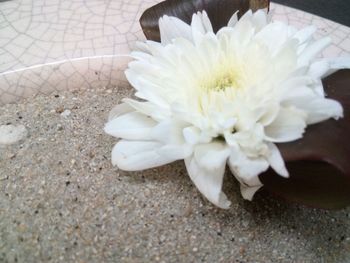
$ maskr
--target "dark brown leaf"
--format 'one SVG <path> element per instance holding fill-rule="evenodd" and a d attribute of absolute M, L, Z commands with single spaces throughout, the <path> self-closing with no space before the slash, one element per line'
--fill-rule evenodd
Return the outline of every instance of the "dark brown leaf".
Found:
<path fill-rule="evenodd" d="M 337 100 L 343 105 L 344 111 L 344 118 L 337 120 L 330 120 L 314 125 L 308 127 L 302 139 L 294 142 L 278 145 L 283 157 L 287 162 L 287 167 L 291 175 L 290 179 L 285 179 L 274 173 L 271 169 L 259 177 L 264 185 L 265 189 L 285 199 L 315 207 L 330 209 L 337 209 L 342 208 L 350 204 L 350 70 L 342 70 L 328 77 L 323 81 L 326 93 L 328 97 Z"/>
<path fill-rule="evenodd" d="M 217 32 L 221 27 L 226 26 L 229 20 L 234 13 L 239 10 L 239 15 L 243 14 L 250 9 L 256 10 L 260 8 L 267 8 L 269 5 L 269 0 L 167 0 L 149 8 L 143 14 L 140 19 L 140 23 L 147 40 L 160 41 L 160 36 L 158 24 L 159 18 L 164 15 L 175 16 L 189 24 L 190 24 L 191 20 L 193 14 L 199 11 L 205 10 L 208 14 L 213 26 L 214 31 Z"/>

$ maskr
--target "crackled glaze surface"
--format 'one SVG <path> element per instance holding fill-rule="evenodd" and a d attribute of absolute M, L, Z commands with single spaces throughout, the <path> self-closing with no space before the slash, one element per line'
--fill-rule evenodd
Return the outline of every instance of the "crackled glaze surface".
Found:
<path fill-rule="evenodd" d="M 125 84 L 125 78 L 123 72 L 129 60 L 127 57 L 98 57 L 104 55 L 119 55 L 128 54 L 136 41 L 144 39 L 138 20 L 143 11 L 160 0 L 119 0 L 115 1 L 107 0 L 103 1 L 95 0 L 75 0 L 71 1 L 61 0 L 13 0 L 11 1 L 0 2 L 0 104 L 10 103 L 37 93 L 43 93 L 48 94 L 55 91 L 81 88 Z M 333 44 L 323 52 L 324 56 L 350 55 L 350 28 L 338 24 L 307 13 L 272 3 L 273 19 L 285 21 L 298 27 L 313 24 L 319 28 L 316 37 L 330 35 L 333 40 Z"/>

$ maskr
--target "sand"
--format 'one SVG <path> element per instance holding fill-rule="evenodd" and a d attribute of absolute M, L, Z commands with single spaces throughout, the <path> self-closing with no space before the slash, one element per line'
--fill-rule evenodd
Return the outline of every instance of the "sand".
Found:
<path fill-rule="evenodd" d="M 242 201 L 237 184 L 229 173 L 225 174 L 224 190 L 233 204 L 229 211 L 217 209 L 202 197 L 190 181 L 182 162 L 178 162 L 156 169 L 134 173 L 120 171 L 111 165 L 110 153 L 116 139 L 104 134 L 103 129 L 109 110 L 123 98 L 132 92 L 129 87 L 119 87 L 56 93 L 49 96 L 40 95 L 22 102 L 1 107 L 0 125 L 24 125 L 29 134 L 17 144 L 0 146 L 0 262 L 350 262 L 350 209 L 335 211 L 317 210 L 276 200 L 268 194 L 263 192 L 257 194 L 254 202 Z"/>

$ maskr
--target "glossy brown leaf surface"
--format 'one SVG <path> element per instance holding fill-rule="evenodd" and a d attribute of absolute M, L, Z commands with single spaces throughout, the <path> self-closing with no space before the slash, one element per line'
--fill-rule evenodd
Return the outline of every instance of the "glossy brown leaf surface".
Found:
<path fill-rule="evenodd" d="M 239 10 L 239 15 L 244 14 L 248 9 L 256 10 L 262 8 L 267 8 L 269 5 L 269 0 L 166 0 L 146 10 L 140 18 L 140 24 L 147 39 L 155 41 L 160 41 L 160 36 L 158 24 L 159 18 L 164 15 L 175 16 L 189 24 L 190 24 L 191 20 L 193 14 L 199 11 L 205 10 L 208 14 L 213 26 L 214 31 L 217 32 L 221 27 L 226 26 L 229 20 L 234 13 Z"/>
<path fill-rule="evenodd" d="M 338 209 L 350 205 L 350 70 L 341 70 L 324 79 L 323 84 L 328 97 L 337 100 L 343 105 L 344 111 L 344 118 L 337 120 L 330 120 L 317 124 L 308 127 L 302 139 L 294 142 L 278 145 L 285 161 L 287 161 L 287 167 L 291 175 L 289 179 L 285 179 L 274 173 L 271 169 L 259 177 L 264 185 L 265 189 L 285 199 L 310 206 L 329 209 Z"/>

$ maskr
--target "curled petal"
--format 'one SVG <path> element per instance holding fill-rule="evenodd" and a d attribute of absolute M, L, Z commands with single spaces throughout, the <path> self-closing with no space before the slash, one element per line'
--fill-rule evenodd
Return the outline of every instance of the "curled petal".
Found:
<path fill-rule="evenodd" d="M 235 177 L 239 178 L 239 180 L 248 181 L 252 178 L 256 177 L 257 176 L 261 173 L 267 170 L 269 166 L 268 162 L 263 158 L 248 158 L 242 153 L 232 152 L 229 158 L 229 159 L 228 163 L 231 170 Z"/>
<path fill-rule="evenodd" d="M 262 110 L 262 114 L 259 120 L 260 123 L 264 126 L 270 125 L 276 117 L 278 114 L 280 106 L 276 103 L 269 103 L 271 104 L 267 106 L 263 109 Z"/>
<path fill-rule="evenodd" d="M 168 109 L 164 108 L 157 107 L 157 106 L 150 102 L 146 101 L 143 102 L 131 99 L 124 99 L 123 101 L 131 107 L 138 112 L 142 113 L 147 116 L 151 116 L 152 118 L 153 119 L 157 121 L 161 121 L 171 116 L 169 112 Z"/>
<path fill-rule="evenodd" d="M 222 191 L 222 186 L 223 178 L 225 170 L 226 162 L 222 162 L 220 166 L 216 169 L 210 170 L 210 171 L 199 165 L 194 157 L 190 157 L 185 159 L 185 164 L 189 175 L 191 179 L 201 193 L 211 202 L 217 206 L 224 209 L 228 209 L 231 203 L 228 200 L 226 196 Z"/>
<path fill-rule="evenodd" d="M 329 70 L 322 75 L 322 78 L 325 78 L 330 75 L 341 69 L 350 69 L 350 58 L 349 56 L 347 57 L 341 57 L 337 58 L 325 59 L 328 61 L 329 65 Z"/>
<path fill-rule="evenodd" d="M 303 107 L 308 113 L 307 124 L 313 124 L 326 120 L 330 118 L 339 119 L 339 118 L 343 117 L 343 108 L 341 104 L 337 101 L 330 99 L 323 99 L 319 98 L 311 101 Z"/>
<path fill-rule="evenodd" d="M 284 109 L 282 108 L 276 118 L 270 125 L 265 128 L 266 139 L 272 142 L 287 142 L 296 140 L 301 138 L 305 130 L 306 125 L 305 121 L 306 117 L 304 113 L 298 110 L 290 108 L 291 109 Z"/>
<path fill-rule="evenodd" d="M 151 130 L 156 124 L 156 122 L 150 118 L 140 113 L 136 112 L 131 112 L 126 114 L 125 114 L 114 119 L 108 122 L 105 127 L 105 132 L 115 137 L 120 138 L 131 140 L 146 140 L 150 138 L 149 134 L 150 134 Z"/>
<path fill-rule="evenodd" d="M 268 145 L 270 153 L 268 156 L 268 161 L 270 164 L 270 165 L 275 171 L 277 173 L 283 177 L 287 178 L 288 176 L 289 178 L 289 174 L 285 166 L 285 164 L 280 152 L 276 145 L 272 143 L 269 143 Z"/>
<path fill-rule="evenodd" d="M 212 142 L 212 143 L 205 144 L 201 144 L 196 146 L 194 156 L 198 164 L 209 171 L 219 169 L 217 168 L 221 167 L 222 163 L 226 163 L 227 158 L 230 154 L 230 149 L 223 143 L 216 142 Z"/>
<path fill-rule="evenodd" d="M 320 78 L 326 74 L 330 69 L 330 66 L 328 61 L 326 60 L 320 60 L 322 61 L 317 61 L 312 63 L 309 68 L 309 75 L 316 79 L 319 78 Z"/>
<path fill-rule="evenodd" d="M 255 194 L 263 185 L 260 180 L 258 176 L 254 176 L 256 177 L 252 177 L 250 180 L 246 181 L 241 181 L 240 184 L 240 190 L 243 198 L 246 200 L 252 201 Z M 236 178 L 238 179 L 237 176 Z"/>
<path fill-rule="evenodd" d="M 108 121 L 110 121 L 118 117 L 119 116 L 123 115 L 132 111 L 133 111 L 133 108 L 126 103 L 122 103 L 117 105 L 110 111 L 108 118 Z"/>
<path fill-rule="evenodd" d="M 117 166 L 121 169 L 127 171 L 137 171 L 156 167 L 164 165 L 176 161 L 170 156 L 162 155 L 157 151 L 163 146 L 160 142 L 144 141 L 132 141 L 120 140 L 114 147 L 112 151 L 112 164 Z"/>
<path fill-rule="evenodd" d="M 259 174 L 267 170 L 269 166 L 268 162 L 262 158 L 249 159 L 243 154 L 237 151 L 233 151 L 229 159 L 228 163 L 231 171 L 235 177 L 240 183 L 241 193 L 244 199 L 248 200 L 252 200 L 253 197 L 256 191 L 260 189 L 263 186 L 258 177 Z"/>

